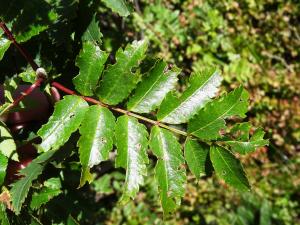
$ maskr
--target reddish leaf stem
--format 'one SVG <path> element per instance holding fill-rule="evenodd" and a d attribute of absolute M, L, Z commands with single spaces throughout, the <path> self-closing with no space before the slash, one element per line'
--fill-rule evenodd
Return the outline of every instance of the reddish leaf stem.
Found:
<path fill-rule="evenodd" d="M 76 95 L 82 98 L 86 101 L 93 104 L 97 104 L 110 109 L 117 112 L 130 116 L 134 117 L 138 119 L 149 123 L 155 125 L 162 127 L 178 134 L 186 136 L 190 136 L 191 135 L 186 132 L 169 126 L 165 124 L 158 121 L 153 120 L 131 112 L 124 109 L 108 105 L 90 97 L 83 96 L 79 95 L 74 91 L 67 88 L 61 84 L 56 82 L 52 82 L 51 85 L 59 90 L 63 91 L 64 93 L 72 95 Z"/>
<path fill-rule="evenodd" d="M 44 70 L 38 71 L 39 66 L 37 65 L 31 56 L 16 40 L 14 36 L 3 21 L 0 21 L 0 26 L 9 39 L 24 57 L 31 66 L 33 70 L 37 72 L 37 78 L 35 82 L 27 89 L 17 98 L 0 113 L 2 114 L 6 111 L 16 106 L 27 96 L 31 94 L 34 90 L 40 86 L 45 79 L 46 79 Z"/>
<path fill-rule="evenodd" d="M 10 30 L 8 28 L 5 23 L 1 21 L 0 24 L 0 26 L 9 39 L 24 57 L 28 62 L 30 64 L 34 71 L 36 71 L 39 67 L 34 61 L 30 54 L 28 53 L 26 49 L 21 46 L 16 40 L 14 36 Z"/>

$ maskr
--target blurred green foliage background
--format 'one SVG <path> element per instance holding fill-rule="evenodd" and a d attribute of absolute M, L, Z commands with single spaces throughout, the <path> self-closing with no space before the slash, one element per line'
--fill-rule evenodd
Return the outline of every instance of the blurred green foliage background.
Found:
<path fill-rule="evenodd" d="M 242 83 L 251 94 L 251 107 L 247 118 L 256 126 L 264 128 L 270 141 L 269 147 L 259 149 L 249 156 L 241 157 L 253 188 L 252 192 L 241 194 L 212 177 L 204 177 L 199 181 L 189 174 L 185 198 L 177 213 L 163 221 L 162 212 L 158 204 L 154 181 L 150 176 L 135 201 L 122 208 L 116 204 L 123 180 L 123 171 L 115 170 L 110 162 L 95 169 L 95 180 L 91 186 L 78 190 L 74 189 L 79 176 L 79 165 L 71 164 L 64 169 L 66 179 L 64 188 L 69 191 L 48 203 L 49 217 L 53 218 L 52 222 L 58 223 L 61 217 L 70 213 L 82 224 L 229 224 L 254 225 L 285 224 L 300 224 L 300 62 L 300 2 L 296 0 L 245 0 L 241 1 L 227 0 L 137 0 L 129 1 L 132 11 L 128 17 L 123 18 L 112 12 L 101 1 L 77 0 L 35 0 L 19 2 L 0 0 L 1 16 L 9 25 L 18 39 L 52 75 L 61 74 L 60 81 L 71 86 L 71 80 L 77 73 L 74 61 L 81 47 L 80 37 L 95 14 L 103 36 L 103 49 L 113 52 L 119 47 L 134 39 L 148 38 L 151 42 L 149 55 L 164 58 L 169 64 L 175 64 L 184 70 L 179 77 L 184 87 L 189 74 L 208 66 L 216 66 L 222 71 L 225 80 L 223 88 L 230 89 Z M 0 64 L 1 80 L 6 75 L 11 76 L 26 70 L 26 63 L 12 46 Z"/>

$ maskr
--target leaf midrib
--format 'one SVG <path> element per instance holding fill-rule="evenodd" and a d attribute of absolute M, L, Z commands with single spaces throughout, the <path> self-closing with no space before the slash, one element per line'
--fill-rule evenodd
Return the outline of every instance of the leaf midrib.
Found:
<path fill-rule="evenodd" d="M 235 107 L 239 102 L 240 97 L 241 95 L 237 98 L 237 101 L 232 105 L 231 106 L 229 109 L 224 112 L 219 116 L 204 126 L 199 128 L 199 129 L 193 131 L 190 133 L 194 133 L 199 131 L 202 130 L 216 121 L 222 119 L 224 116 L 225 115 Z M 242 92 L 241 93 L 242 95 Z"/>
<path fill-rule="evenodd" d="M 215 73 L 212 73 L 214 74 L 210 76 L 210 78 L 205 81 L 200 87 L 195 90 L 197 91 L 195 91 L 185 99 L 183 100 L 179 98 L 178 100 L 180 101 L 180 104 L 176 107 L 164 117 L 161 120 L 165 119 L 171 115 L 179 108 L 180 108 L 183 103 L 189 101 L 192 97 L 193 96 L 209 82 L 212 78 L 213 76 L 214 78 Z"/>

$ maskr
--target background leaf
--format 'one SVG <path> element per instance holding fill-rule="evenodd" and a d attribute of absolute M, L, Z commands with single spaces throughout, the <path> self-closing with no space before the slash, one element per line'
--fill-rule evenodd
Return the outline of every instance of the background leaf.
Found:
<path fill-rule="evenodd" d="M 128 110 L 141 113 L 148 113 L 152 111 L 158 107 L 161 103 L 165 97 L 168 92 L 174 89 L 177 82 L 177 76 L 181 70 L 174 66 L 170 71 L 167 65 L 168 64 L 161 60 L 160 59 L 148 73 L 146 78 L 140 82 L 135 91 L 135 93 L 130 99 L 127 105 Z"/>
<path fill-rule="evenodd" d="M 82 36 L 82 41 L 89 41 L 94 43 L 94 45 L 101 45 L 102 41 L 103 40 L 101 40 L 103 36 L 101 32 L 100 31 L 99 25 L 97 21 L 96 20 L 96 15 L 94 15 L 89 25 L 86 30 Z"/>
<path fill-rule="evenodd" d="M 135 87 L 139 79 L 139 75 L 138 72 L 133 73 L 132 70 L 134 67 L 138 66 L 141 61 L 145 56 L 146 51 L 149 43 L 145 40 L 141 41 L 135 41 L 130 45 L 129 43 L 126 47 L 124 51 L 120 48 L 116 54 L 116 63 L 113 65 L 109 65 L 107 69 L 104 71 L 103 78 L 101 82 L 99 87 L 96 91 L 98 97 L 105 103 L 112 105 L 118 104 L 126 98 Z"/>
<path fill-rule="evenodd" d="M 242 88 L 244 87 L 240 87 L 226 95 L 224 95 L 220 98 L 214 100 L 206 105 L 205 108 L 201 109 L 197 115 L 189 122 L 188 127 L 188 132 L 200 138 L 200 139 L 211 140 L 215 139 L 221 136 L 219 132 L 222 129 L 226 128 L 225 123 L 225 119 L 231 116 L 238 116 L 243 118 L 248 109 L 248 100 L 249 94 Z"/>
<path fill-rule="evenodd" d="M 123 17 L 128 17 L 126 16 L 130 15 L 130 9 L 126 0 L 102 0 L 106 5 L 109 8 L 114 12 L 119 14 L 119 15 Z"/>
<path fill-rule="evenodd" d="M 44 204 L 45 204 L 55 197 L 62 193 L 61 188 L 61 183 L 59 178 L 50 178 L 44 182 L 44 186 L 42 187 L 40 191 L 36 192 L 33 193 L 30 205 L 30 208 L 34 210 L 39 208 Z"/>
<path fill-rule="evenodd" d="M 148 162 L 147 149 L 148 143 L 147 138 L 148 134 L 145 126 L 139 123 L 137 119 L 125 115 L 118 118 L 116 125 L 115 134 L 117 150 L 116 167 L 123 167 L 126 171 L 126 176 L 122 196 L 120 200 L 121 203 L 125 203 L 131 199 L 129 198 L 134 198 L 139 190 L 139 186 L 144 183 L 144 178 L 147 174 L 147 169 L 146 164 L 150 163 Z"/>
<path fill-rule="evenodd" d="M 2 36 L 1 34 L 0 37 L 0 62 L 4 56 L 5 53 L 8 49 L 10 47 L 11 41 L 10 41 Z"/>
<path fill-rule="evenodd" d="M 165 215 L 167 215 L 175 210 L 180 203 L 185 191 L 184 185 L 186 181 L 186 171 L 182 166 L 184 163 L 184 159 L 181 151 L 181 147 L 173 133 L 167 130 L 154 126 L 151 131 L 150 141 L 150 145 L 151 149 L 155 155 L 158 159 L 155 169 L 155 176 L 159 187 L 161 204 Z"/>
<path fill-rule="evenodd" d="M 10 193 L 11 193 L 12 205 L 13 209 L 16 214 L 16 215 L 20 214 L 21 208 L 28 194 L 28 192 L 31 186 L 33 181 L 38 178 L 38 176 L 42 173 L 44 166 L 47 162 L 53 155 L 56 151 L 49 151 L 40 155 L 35 159 L 26 167 L 19 172 L 20 175 L 23 176 L 21 179 L 14 183 L 13 184 Z"/>
<path fill-rule="evenodd" d="M 96 165 L 98 165 L 101 161 L 108 160 L 109 156 L 109 152 L 113 147 L 113 139 L 115 123 L 115 119 L 112 113 L 107 109 L 98 105 L 94 105 L 89 107 L 88 111 L 86 113 L 81 126 L 79 130 L 81 135 L 78 142 L 80 160 L 82 167 L 82 173 L 80 182 L 80 186 L 84 185 L 86 181 L 91 182 L 92 178 L 89 169 Z"/>
<path fill-rule="evenodd" d="M 248 180 L 242 167 L 239 160 L 230 152 L 224 148 L 219 146 L 212 146 L 210 149 L 210 157 L 214 168 L 219 178 L 222 179 L 228 184 L 234 187 L 240 191 L 246 191 L 250 190 L 250 186 Z"/>
<path fill-rule="evenodd" d="M 16 153 L 16 145 L 14 140 L 9 130 L 4 123 L 0 121 L 0 153 L 1 153 L 7 157 L 10 158 L 10 156 L 13 160 L 18 161 L 18 156 Z"/>
<path fill-rule="evenodd" d="M 73 82 L 77 91 L 86 96 L 92 96 L 100 78 L 106 61 L 108 56 L 108 54 L 100 50 L 99 46 L 96 45 L 91 42 L 83 42 L 83 48 L 79 55 L 76 59 L 76 64 L 80 70 L 79 74 L 74 78 L 73 77 Z"/>
<path fill-rule="evenodd" d="M 0 188 L 3 183 L 6 175 L 6 170 L 8 163 L 8 158 L 4 155 L 1 153 L 0 154 Z"/>
<path fill-rule="evenodd" d="M 214 69 L 209 69 L 211 70 L 206 70 L 200 73 L 195 73 L 191 75 L 190 82 L 190 86 L 184 91 L 182 95 L 178 98 L 172 95 L 168 95 L 160 107 L 157 117 L 160 121 L 172 124 L 179 124 L 187 122 L 190 118 L 194 116 L 205 104 L 208 101 L 217 94 L 218 88 L 221 83 L 222 79 L 218 72 Z"/>
<path fill-rule="evenodd" d="M 42 144 L 38 145 L 38 149 L 43 152 L 49 151 L 50 149 L 55 150 L 59 149 L 69 138 L 73 132 L 74 132 L 78 129 L 86 111 L 88 108 L 88 104 L 80 97 L 72 95 L 74 96 L 65 96 L 60 102 L 56 103 L 54 111 L 47 124 L 43 125 L 41 129 L 38 131 L 38 135 L 42 138 Z"/>

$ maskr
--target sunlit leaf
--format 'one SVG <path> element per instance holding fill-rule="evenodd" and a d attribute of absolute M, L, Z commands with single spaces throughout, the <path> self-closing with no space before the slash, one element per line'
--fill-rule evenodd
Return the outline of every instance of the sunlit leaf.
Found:
<path fill-rule="evenodd" d="M 54 111 L 47 124 L 43 125 L 41 129 L 38 131 L 38 135 L 42 138 L 42 143 L 38 147 L 39 151 L 45 152 L 50 150 L 54 150 L 58 149 L 68 140 L 72 133 L 76 131 L 80 125 L 81 122 L 84 117 L 85 113 L 88 108 L 88 104 L 81 98 L 77 96 L 65 96 L 62 100 L 56 103 Z"/>
<path fill-rule="evenodd" d="M 79 68 L 79 73 L 73 80 L 76 90 L 82 94 L 88 96 L 92 96 L 101 76 L 106 61 L 108 56 L 108 54 L 100 50 L 99 46 L 96 45 L 91 42 L 84 42 L 82 51 L 79 54 L 76 60 L 76 64 Z"/>
<path fill-rule="evenodd" d="M 128 17 L 126 16 L 130 15 L 130 9 L 126 0 L 102 0 L 106 5 L 109 8 L 114 12 L 119 14 L 119 15 L 123 17 Z"/>
<path fill-rule="evenodd" d="M 0 153 L 9 158 L 12 157 L 12 159 L 18 161 L 18 156 L 16 153 L 16 145 L 14 140 L 9 130 L 6 126 L 5 124 L 0 121 Z"/>
<path fill-rule="evenodd" d="M 173 212 L 180 204 L 185 191 L 186 173 L 185 169 L 181 166 L 184 164 L 184 158 L 181 151 L 181 147 L 173 133 L 167 130 L 154 126 L 151 131 L 150 141 L 150 145 L 151 149 L 155 155 L 158 159 L 155 169 L 155 174 L 157 182 L 159 186 L 160 198 L 163 210 L 165 215 Z"/>
<path fill-rule="evenodd" d="M 102 42 L 102 40 L 101 40 L 103 36 L 101 32 L 97 21 L 96 20 L 96 16 L 94 15 L 91 21 L 86 30 L 82 36 L 82 41 L 89 41 L 93 42 L 96 45 L 100 45 Z"/>
<path fill-rule="evenodd" d="M 126 46 L 125 50 L 119 49 L 116 54 L 116 63 L 113 65 L 109 65 L 107 69 L 104 71 L 102 80 L 99 87 L 97 88 L 96 92 L 101 101 L 108 104 L 113 105 L 117 104 L 124 100 L 136 86 L 136 85 L 139 80 L 139 72 L 132 72 L 133 68 L 137 67 L 141 61 L 145 57 L 145 53 L 147 49 L 148 43 L 145 39 L 142 41 L 134 41 L 133 43 Z"/>
<path fill-rule="evenodd" d="M 195 73 L 191 76 L 190 81 L 190 86 L 183 93 L 179 98 L 171 94 L 168 95 L 161 105 L 157 117 L 160 121 L 172 124 L 179 124 L 187 122 L 191 118 L 212 98 L 216 95 L 220 84 L 222 79 L 218 72 L 214 69 L 209 69 L 211 70 L 206 70 L 200 73 Z"/>
<path fill-rule="evenodd" d="M 177 76 L 181 70 L 175 67 L 170 70 L 167 69 L 167 64 L 162 61 L 158 61 L 155 65 L 149 72 L 144 80 L 138 85 L 134 95 L 130 99 L 126 107 L 131 111 L 142 113 L 148 113 L 152 111 L 158 107 L 161 103 L 165 97 L 168 92 L 175 88 L 177 81 Z"/>
<path fill-rule="evenodd" d="M 148 157 L 146 152 L 148 144 L 147 138 L 148 134 L 145 126 L 139 123 L 137 119 L 126 115 L 118 118 L 116 125 L 115 133 L 117 150 L 116 167 L 123 167 L 126 171 L 126 176 L 122 196 L 120 200 L 121 203 L 125 203 L 134 198 L 139 190 L 139 186 L 144 183 L 144 178 L 147 174 Z"/>
<path fill-rule="evenodd" d="M 248 107 L 248 99 L 249 95 L 241 86 L 228 94 L 226 94 L 221 97 L 210 102 L 202 109 L 199 112 L 194 118 L 189 121 L 188 128 L 188 132 L 202 139 L 209 140 L 215 139 L 221 137 L 220 130 L 226 128 L 225 123 L 225 119 L 234 116 L 245 117 Z"/>
<path fill-rule="evenodd" d="M 6 170 L 8 163 L 8 158 L 1 153 L 0 154 L 0 187 L 3 183 L 6 175 Z"/>
<path fill-rule="evenodd" d="M 94 106 L 90 106 L 86 113 L 79 131 L 80 131 L 81 136 L 78 142 L 80 161 L 82 165 L 82 173 L 81 177 L 80 186 L 84 185 L 86 181 L 90 182 L 92 181 L 92 177 L 89 171 L 93 166 L 98 165 L 101 161 L 108 160 L 110 151 L 113 147 L 113 137 L 114 133 L 115 119 L 112 113 L 107 109 L 100 106 L 96 105 Z"/>
<path fill-rule="evenodd" d="M 230 152 L 224 148 L 219 146 L 212 146 L 210 149 L 210 157 L 214 168 L 219 178 L 222 179 L 228 184 L 241 191 L 247 191 L 251 188 L 250 187 L 248 180 L 242 166 L 237 158 Z"/>

